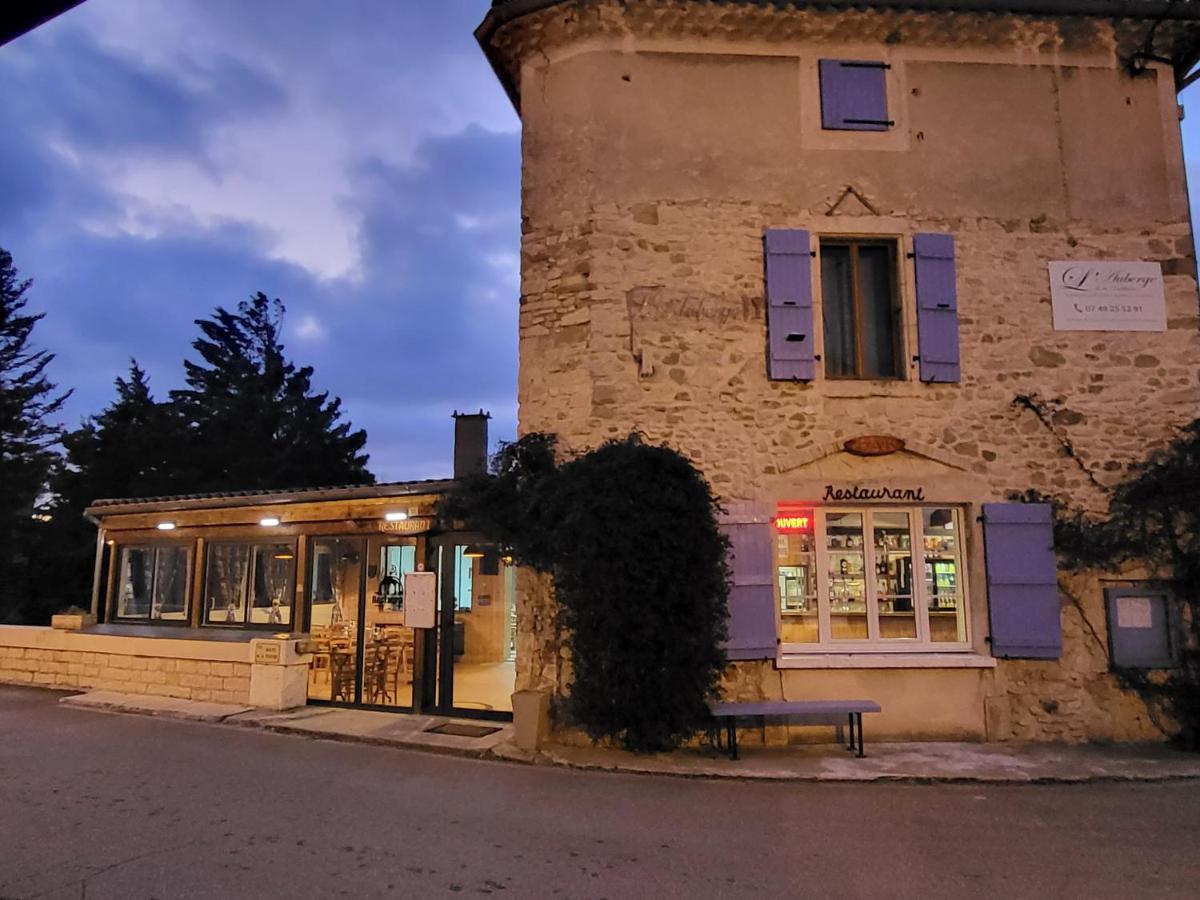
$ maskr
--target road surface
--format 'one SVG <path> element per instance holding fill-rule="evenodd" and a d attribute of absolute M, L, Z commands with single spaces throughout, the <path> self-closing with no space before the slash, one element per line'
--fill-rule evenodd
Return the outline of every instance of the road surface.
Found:
<path fill-rule="evenodd" d="M 0 687 L 0 898 L 120 900 L 191 898 L 285 898 L 493 896 L 512 898 L 938 898 L 1189 898 L 1200 897 L 1200 784 L 976 787 L 967 785 L 769 784 L 620 775 L 486 762 L 232 728 L 60 708 L 50 692 Z"/>

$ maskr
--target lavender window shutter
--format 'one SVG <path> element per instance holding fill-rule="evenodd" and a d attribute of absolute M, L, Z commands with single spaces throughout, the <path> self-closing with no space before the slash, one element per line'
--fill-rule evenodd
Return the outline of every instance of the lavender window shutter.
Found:
<path fill-rule="evenodd" d="M 894 124 L 887 115 L 886 79 L 887 64 L 879 62 L 842 60 L 819 60 L 819 71 L 822 117 L 822 128 L 832 130 L 885 131 Z"/>
<path fill-rule="evenodd" d="M 1053 546 L 1052 510 L 1048 504 L 997 503 L 983 505 L 984 536 L 993 656 L 1007 658 L 1056 659 L 1061 656 L 1062 638 L 1056 557 Z"/>
<path fill-rule="evenodd" d="M 774 590 L 772 580 L 772 537 L 769 516 L 765 511 L 732 513 L 722 524 L 722 529 L 730 541 L 729 562 L 731 577 L 729 596 L 729 639 L 725 646 L 727 657 L 732 660 L 775 659 L 778 643 Z"/>
<path fill-rule="evenodd" d="M 814 349 L 811 269 L 812 261 L 809 232 L 805 230 L 768 230 L 765 235 L 765 254 L 769 375 L 771 379 L 810 381 L 816 377 Z"/>
<path fill-rule="evenodd" d="M 916 283 L 919 367 L 920 380 L 924 382 L 959 382 L 961 377 L 956 279 L 955 245 L 953 236 L 948 234 L 916 234 L 913 241 Z"/>

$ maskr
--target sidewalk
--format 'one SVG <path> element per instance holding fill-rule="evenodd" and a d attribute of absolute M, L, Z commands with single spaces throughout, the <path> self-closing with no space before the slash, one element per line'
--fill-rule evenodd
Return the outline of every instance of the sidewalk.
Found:
<path fill-rule="evenodd" d="M 513 744 L 513 724 L 324 707 L 305 707 L 281 713 L 245 707 L 100 691 L 65 697 L 60 704 L 73 708 L 169 717 L 333 740 L 360 742 L 476 758 L 568 767 L 576 769 L 684 777 L 784 781 L 857 782 L 902 781 L 921 783 L 1081 783 L 1105 781 L 1165 781 L 1200 778 L 1200 754 L 1182 753 L 1162 744 L 1073 745 L 1053 744 L 906 743 L 874 743 L 867 746 L 868 757 L 859 760 L 839 745 L 796 745 L 785 747 L 740 746 L 742 758 L 736 761 L 688 748 L 672 754 L 637 755 L 618 750 L 554 745 L 537 752 L 522 751 Z M 431 727 L 459 733 L 432 733 Z"/>

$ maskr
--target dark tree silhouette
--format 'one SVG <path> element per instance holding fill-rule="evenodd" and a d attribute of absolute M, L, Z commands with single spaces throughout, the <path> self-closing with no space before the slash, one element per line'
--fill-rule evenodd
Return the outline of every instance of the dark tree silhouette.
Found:
<path fill-rule="evenodd" d="M 0 248 L 0 572 L 0 621 L 19 619 L 33 575 L 28 554 L 42 523 L 33 518 L 46 491 L 48 474 L 55 457 L 54 447 L 61 430 L 51 421 L 69 394 L 60 394 L 47 377 L 47 368 L 54 357 L 48 351 L 36 349 L 30 342 L 34 327 L 44 314 L 31 314 L 26 311 L 29 280 L 21 280 L 9 253 Z"/>
<path fill-rule="evenodd" d="M 373 482 L 363 450 L 367 437 L 364 430 L 352 431 L 350 422 L 342 421 L 341 400 L 312 390 L 312 367 L 298 368 L 286 359 L 280 337 L 284 305 L 260 292 L 231 311 L 219 307 L 211 319 L 196 320 L 203 335 L 192 344 L 201 362 L 185 361 L 186 389 L 171 392 L 171 401 L 183 423 L 185 451 L 176 463 L 179 480 L 193 490 L 264 489 Z"/>

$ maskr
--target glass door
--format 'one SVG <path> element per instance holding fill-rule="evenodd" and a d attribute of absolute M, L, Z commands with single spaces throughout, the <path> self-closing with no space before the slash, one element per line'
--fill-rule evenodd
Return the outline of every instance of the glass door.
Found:
<path fill-rule="evenodd" d="M 466 541 L 460 535 L 440 541 L 434 554 L 439 578 L 438 596 L 439 600 L 438 675 L 437 707 L 442 713 L 501 719 L 511 719 L 511 699 L 515 678 L 515 571 L 504 561 L 496 545 Z"/>
<path fill-rule="evenodd" d="M 308 626 L 314 649 L 309 671 L 308 696 L 310 700 L 344 703 L 358 703 L 358 664 L 360 611 L 364 582 L 364 541 L 360 538 L 313 538 L 309 556 L 306 605 Z"/>
<path fill-rule="evenodd" d="M 372 706 L 412 708 L 417 651 L 416 630 L 404 626 L 404 575 L 416 570 L 419 538 L 401 538 L 373 539 L 368 542 L 368 561 L 365 603 L 362 616 L 361 703 Z"/>

